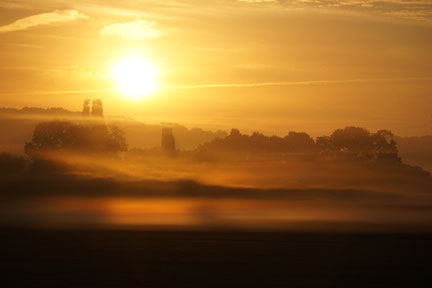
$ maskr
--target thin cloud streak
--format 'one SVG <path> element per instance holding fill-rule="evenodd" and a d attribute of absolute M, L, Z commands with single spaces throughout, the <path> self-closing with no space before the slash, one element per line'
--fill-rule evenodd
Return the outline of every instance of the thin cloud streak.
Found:
<path fill-rule="evenodd" d="M 77 90 L 67 90 L 47 91 L 35 91 L 21 92 L 11 93 L 5 92 L 7 93 L 1 93 L 0 91 L 0 95 L 10 96 L 27 95 L 56 95 L 77 94 L 85 94 L 104 93 L 116 91 L 118 90 L 114 88 L 111 88 L 107 89 L 97 89 Z"/>
<path fill-rule="evenodd" d="M 16 21 L 8 25 L 0 26 L 0 33 L 5 33 L 23 30 L 43 25 L 72 21 L 78 19 L 85 19 L 89 17 L 85 15 L 76 10 L 55 10 L 55 11 L 47 13 L 38 14 L 16 20 Z"/>
<path fill-rule="evenodd" d="M 432 76 L 428 77 L 417 77 L 383 78 L 369 78 L 357 79 L 335 80 L 314 80 L 302 81 L 280 82 L 268 82 L 246 83 L 231 83 L 209 84 L 183 85 L 163 86 L 162 89 L 175 90 L 203 89 L 210 88 L 253 88 L 279 86 L 296 86 L 319 85 L 344 84 L 357 83 L 370 83 L 410 81 L 432 80 Z M 119 91 L 115 88 L 109 88 L 107 89 L 98 89 L 76 90 L 39 91 L 34 91 L 10 93 L 4 93 L 0 92 L 0 95 L 12 96 L 23 95 L 55 95 L 78 94 L 83 94 L 106 93 Z"/>
<path fill-rule="evenodd" d="M 167 88 L 171 89 L 192 89 L 215 88 L 252 88 L 257 87 L 280 86 L 294 86 L 315 85 L 338 84 L 361 83 L 383 82 L 402 81 L 427 80 L 432 80 L 432 76 L 430 77 L 416 77 L 394 78 L 368 78 L 358 79 L 336 80 L 316 80 L 302 81 L 280 82 L 269 82 L 247 83 L 234 83 L 212 84 L 205 84 L 177 86 L 171 86 Z"/>
<path fill-rule="evenodd" d="M 276 3 L 279 1 L 275 0 L 238 0 L 239 2 L 252 3 Z"/>

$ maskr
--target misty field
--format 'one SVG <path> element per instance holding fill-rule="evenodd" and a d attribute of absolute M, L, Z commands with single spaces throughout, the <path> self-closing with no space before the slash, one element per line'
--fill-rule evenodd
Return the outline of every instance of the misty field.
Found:
<path fill-rule="evenodd" d="M 0 288 L 175 287 L 258 287 L 263 288 L 332 287 L 431 287 L 432 231 L 432 0 L 73 0 L 0 0 Z"/>

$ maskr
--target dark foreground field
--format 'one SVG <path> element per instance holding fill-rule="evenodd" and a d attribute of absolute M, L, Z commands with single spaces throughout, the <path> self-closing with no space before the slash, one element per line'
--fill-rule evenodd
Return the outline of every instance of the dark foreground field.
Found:
<path fill-rule="evenodd" d="M 432 287 L 430 264 L 432 259 L 432 234 L 304 234 L 273 232 L 236 232 L 148 231 L 100 231 L 4 230 L 0 232 L 1 262 L 2 266 L 1 287 L 228 287 Z"/>

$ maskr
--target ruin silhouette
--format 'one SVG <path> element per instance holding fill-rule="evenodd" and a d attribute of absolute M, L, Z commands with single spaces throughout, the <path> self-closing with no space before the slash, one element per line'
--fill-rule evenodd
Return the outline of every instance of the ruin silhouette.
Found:
<path fill-rule="evenodd" d="M 173 135 L 172 128 L 166 128 L 166 127 L 162 129 L 161 148 L 162 151 L 165 155 L 170 156 L 176 156 L 175 139 Z"/>

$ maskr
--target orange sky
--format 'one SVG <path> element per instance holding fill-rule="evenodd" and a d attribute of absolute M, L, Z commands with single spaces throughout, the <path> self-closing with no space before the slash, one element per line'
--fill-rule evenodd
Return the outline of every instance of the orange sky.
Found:
<path fill-rule="evenodd" d="M 317 136 L 347 125 L 362 126 L 372 130 L 389 129 L 400 135 L 422 135 L 431 133 L 432 95 L 432 1 L 375 0 L 357 1 L 268 0 L 148 1 L 141 0 L 113 1 L 82 0 L 70 1 L 35 0 L 31 1 L 6 1 L 0 2 L 0 106 L 37 106 L 41 107 L 62 106 L 69 109 L 80 110 L 84 98 L 103 98 L 107 114 L 128 116 L 147 122 L 171 121 L 192 126 L 229 129 L 234 126 L 248 132 L 255 130 L 283 135 L 290 130 L 303 130 Z M 115 84 L 109 74 L 110 66 L 131 54 L 140 56 L 158 66 L 159 89 L 141 101 L 133 101 L 122 96 L 115 88 Z"/>

